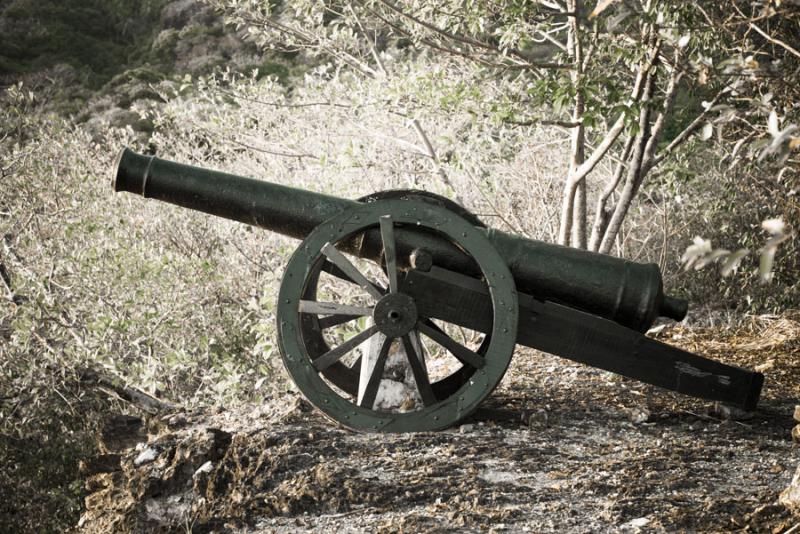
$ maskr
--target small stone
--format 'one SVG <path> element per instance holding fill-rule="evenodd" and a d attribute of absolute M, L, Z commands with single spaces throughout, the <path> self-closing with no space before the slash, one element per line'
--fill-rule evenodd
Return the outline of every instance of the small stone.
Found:
<path fill-rule="evenodd" d="M 633 528 L 640 528 L 646 526 L 650 521 L 650 519 L 646 517 L 641 517 L 631 520 L 628 524 L 629 526 Z"/>
<path fill-rule="evenodd" d="M 766 372 L 774 368 L 774 360 L 769 360 L 764 363 L 755 366 L 754 369 L 756 371 L 762 373 Z"/>
<path fill-rule="evenodd" d="M 464 424 L 459 427 L 459 432 L 463 434 L 471 431 L 475 428 L 473 424 Z"/>
<path fill-rule="evenodd" d="M 752 419 L 754 416 L 754 412 L 740 409 L 740 408 L 719 402 L 714 404 L 713 413 L 724 420 L 741 421 Z"/>
<path fill-rule="evenodd" d="M 791 434 L 794 441 L 800 443 L 800 425 L 796 425 L 792 430 Z"/>
<path fill-rule="evenodd" d="M 549 420 L 549 416 L 547 410 L 539 410 L 536 412 L 531 414 L 527 419 L 527 423 L 529 427 L 537 425 L 545 426 L 548 425 Z"/>
<path fill-rule="evenodd" d="M 119 470 L 113 473 L 100 473 L 89 476 L 84 479 L 84 488 L 88 494 L 94 493 L 106 490 L 110 490 L 122 480 L 123 476 Z"/>
<path fill-rule="evenodd" d="M 171 416 L 167 420 L 167 425 L 171 428 L 179 428 L 187 425 L 188 421 L 184 415 L 180 414 L 176 414 Z"/>
<path fill-rule="evenodd" d="M 205 463 L 198 468 L 195 472 L 193 476 L 195 477 L 201 474 L 210 472 L 213 468 L 213 462 L 211 461 L 206 461 Z"/>
<path fill-rule="evenodd" d="M 630 409 L 628 414 L 629 418 L 633 423 L 638 424 L 644 423 L 648 421 L 650 417 L 650 412 L 647 408 L 643 407 L 635 407 Z"/>
<path fill-rule="evenodd" d="M 149 463 L 155 460 L 158 454 L 156 450 L 150 447 L 146 447 L 134 460 L 134 465 L 138 467 L 147 463 Z"/>
<path fill-rule="evenodd" d="M 794 412 L 793 417 L 795 421 L 800 422 L 800 405 L 796 405 L 794 409 Z"/>
<path fill-rule="evenodd" d="M 800 513 L 800 465 L 798 468 L 789 486 L 780 494 L 779 503 L 794 513 Z"/>

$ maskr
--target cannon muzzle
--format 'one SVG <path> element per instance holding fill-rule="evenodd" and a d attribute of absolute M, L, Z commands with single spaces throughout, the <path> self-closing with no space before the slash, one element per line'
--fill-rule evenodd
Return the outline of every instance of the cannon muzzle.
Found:
<path fill-rule="evenodd" d="M 640 331 L 646 331 L 660 315 L 680 321 L 686 316 L 687 301 L 664 295 L 660 270 L 656 264 L 639 264 L 614 257 L 537 241 L 484 227 L 486 234 L 513 274 L 517 289 L 538 299 L 556 302 L 612 320 L 621 325 Z M 113 183 L 115 191 L 125 191 L 268 229 L 294 238 L 304 238 L 317 226 L 337 214 L 355 206 L 358 202 L 263 181 L 177 163 L 123 149 L 119 157 Z M 474 272 L 474 263 L 454 244 L 433 234 L 405 230 L 397 234 L 398 263 L 406 266 L 413 251 L 426 250 L 439 267 L 469 274 Z M 382 251 L 379 232 L 367 231 L 348 245 L 351 252 L 366 259 L 380 260 Z"/>

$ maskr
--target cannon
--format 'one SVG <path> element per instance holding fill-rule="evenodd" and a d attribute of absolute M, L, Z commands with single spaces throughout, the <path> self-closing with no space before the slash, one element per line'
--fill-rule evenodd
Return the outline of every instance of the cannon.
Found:
<path fill-rule="evenodd" d="M 480 219 L 448 198 L 418 190 L 389 190 L 350 200 L 164 160 L 124 149 L 116 161 L 113 184 L 115 191 L 124 191 L 264 228 L 302 240 L 288 262 L 281 283 L 276 310 L 278 346 L 289 375 L 306 398 L 332 420 L 355 430 L 390 432 L 438 430 L 452 425 L 471 414 L 499 383 L 507 369 L 517 343 L 670 390 L 752 411 L 757 406 L 764 375 L 702 357 L 644 336 L 658 317 L 683 320 L 689 307 L 686 301 L 665 295 L 659 267 L 533 240 L 487 227 Z M 375 401 L 387 387 L 387 369 L 400 358 L 404 360 L 412 401 L 388 408 Z M 331 280 L 346 287 L 331 292 Z M 450 358 L 444 367 L 433 356 Z"/>

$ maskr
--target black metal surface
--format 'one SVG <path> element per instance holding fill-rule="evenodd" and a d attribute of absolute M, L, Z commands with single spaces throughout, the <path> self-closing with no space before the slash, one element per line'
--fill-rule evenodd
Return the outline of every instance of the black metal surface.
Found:
<path fill-rule="evenodd" d="M 519 290 L 596 314 L 640 331 L 645 331 L 659 314 L 680 320 L 685 312 L 685 301 L 664 298 L 660 270 L 654 264 L 642 265 L 613 257 L 527 239 L 480 226 L 509 268 Z M 167 161 L 125 150 L 120 156 L 114 184 L 116 191 L 127 191 L 272 230 L 292 237 L 303 238 L 317 226 L 336 214 L 359 205 L 359 202 Z M 399 266 L 406 267 L 413 249 L 422 249 L 430 253 L 436 265 L 457 272 L 476 275 L 475 264 L 460 248 L 430 232 L 415 230 L 397 231 L 395 253 Z M 375 228 L 355 238 L 343 248 L 364 258 L 381 261 L 383 252 L 380 228 Z M 401 199 L 425 196 L 436 201 L 436 196 L 421 192 L 401 191 L 395 194 Z M 451 201 L 440 200 L 445 208 L 454 211 Z M 466 217 L 475 227 L 477 218 Z"/>
<path fill-rule="evenodd" d="M 608 320 L 555 303 L 537 300 L 521 292 L 518 296 L 520 308 L 519 324 L 517 338 L 518 343 L 644 382 L 691 396 L 728 403 L 747 410 L 755 410 L 763 382 L 762 374 L 708 359 L 662 343 Z M 402 289 L 414 297 L 420 314 L 458 324 L 464 327 L 480 331 L 487 331 L 487 299 L 483 285 L 476 279 L 434 267 L 430 272 L 409 271 Z"/>

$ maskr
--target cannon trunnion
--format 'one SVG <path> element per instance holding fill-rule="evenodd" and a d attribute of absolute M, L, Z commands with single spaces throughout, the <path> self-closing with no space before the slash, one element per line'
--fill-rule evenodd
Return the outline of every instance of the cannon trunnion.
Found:
<path fill-rule="evenodd" d="M 389 191 L 353 201 L 139 155 L 126 149 L 119 157 L 113 188 L 266 228 L 303 240 L 290 260 L 281 285 L 277 310 L 279 344 L 285 365 L 296 385 L 317 408 L 343 425 L 360 430 L 399 432 L 442 429 L 468 416 L 501 380 L 518 343 L 682 393 L 731 404 L 750 411 L 756 407 L 764 376 L 695 355 L 648 338 L 642 334 L 659 315 L 681 320 L 688 309 L 685 301 L 664 296 L 659 267 L 530 240 L 485 227 L 475 216 L 445 198 L 419 191 Z M 395 390 L 404 392 L 405 400 L 389 407 L 382 401 Z M 402 359 L 407 373 L 397 376 L 397 361 Z M 450 359 L 444 366 L 440 354 Z"/>

